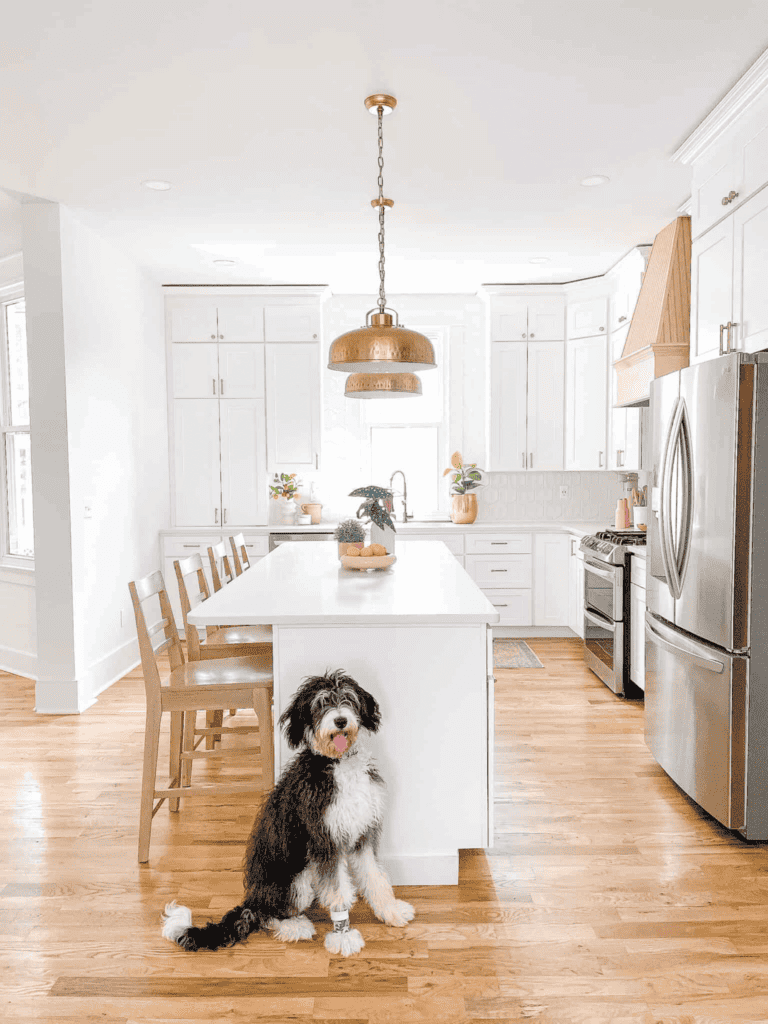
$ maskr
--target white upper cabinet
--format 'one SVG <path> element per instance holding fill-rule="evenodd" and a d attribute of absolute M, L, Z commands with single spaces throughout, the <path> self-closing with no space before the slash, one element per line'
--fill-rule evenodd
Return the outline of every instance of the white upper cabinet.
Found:
<path fill-rule="evenodd" d="M 607 437 L 606 430 L 608 388 L 607 383 L 607 339 L 604 335 L 568 341 L 566 345 L 565 468 L 569 470 L 596 470 L 606 468 Z"/>
<path fill-rule="evenodd" d="M 320 337 L 321 314 L 319 308 L 315 305 L 268 305 L 265 310 L 265 341 L 270 342 L 308 342 L 317 341 Z"/>
<path fill-rule="evenodd" d="M 734 256 L 733 277 L 734 283 L 733 310 L 732 346 L 748 353 L 768 348 L 768 189 L 764 189 L 733 214 L 733 248 Z"/>
<path fill-rule="evenodd" d="M 168 333 L 172 343 L 194 343 L 216 341 L 237 342 L 262 342 L 264 338 L 264 304 L 254 297 L 224 297 L 218 298 L 190 296 L 185 295 L 168 298 Z"/>
<path fill-rule="evenodd" d="M 264 344 L 219 343 L 218 348 L 219 372 L 219 397 L 224 398 L 264 398 L 265 388 Z"/>
<path fill-rule="evenodd" d="M 320 436 L 320 390 L 319 345 L 304 343 L 266 344 L 267 469 L 269 474 L 319 468 Z"/>
<path fill-rule="evenodd" d="M 614 271 L 615 283 L 615 289 L 610 299 L 610 330 L 614 332 L 628 327 L 633 315 L 642 283 L 646 262 L 639 249 L 638 247 L 620 261 Z M 614 360 L 622 355 L 620 351 L 618 355 L 614 354 Z"/>
<path fill-rule="evenodd" d="M 726 350 L 727 338 L 727 323 L 732 322 L 733 288 L 733 218 L 729 217 L 692 243 L 691 260 L 691 337 L 690 362 L 695 363 L 718 356 Z"/>
<path fill-rule="evenodd" d="M 608 313 L 608 302 L 606 297 L 598 297 L 580 301 L 570 302 L 567 307 L 568 339 L 578 339 L 607 333 Z"/>
<path fill-rule="evenodd" d="M 193 398 L 217 398 L 219 386 L 218 361 L 218 345 L 214 342 L 203 344 L 178 343 L 171 346 L 172 366 L 172 393 L 174 398 L 186 399 Z"/>
<path fill-rule="evenodd" d="M 494 342 L 491 347 L 491 400 L 490 469 L 494 471 L 563 470 L 563 420 L 564 346 L 562 342 Z"/>
<path fill-rule="evenodd" d="M 538 295 L 540 296 L 509 296 L 493 297 L 491 313 L 491 337 L 493 341 L 519 341 L 524 340 L 563 341 L 565 334 L 565 299 L 561 296 Z"/>
<path fill-rule="evenodd" d="M 612 470 L 637 471 L 641 469 L 641 410 L 637 408 L 616 408 L 617 394 L 617 375 L 613 363 L 622 356 L 629 329 L 629 324 L 624 324 L 618 329 L 611 332 L 610 341 L 611 358 L 608 372 L 610 381 L 607 453 L 606 462 L 607 469 Z"/>
<path fill-rule="evenodd" d="M 242 342 L 262 342 L 264 338 L 264 305 L 251 297 L 227 297 L 220 300 L 218 304 L 218 340 L 229 343 Z"/>

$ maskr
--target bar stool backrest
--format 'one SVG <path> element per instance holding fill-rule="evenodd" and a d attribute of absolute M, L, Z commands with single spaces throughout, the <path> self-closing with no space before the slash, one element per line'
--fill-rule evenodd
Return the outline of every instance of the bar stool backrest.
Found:
<path fill-rule="evenodd" d="M 194 554 L 182 559 L 173 562 L 177 578 L 189 660 L 200 660 L 200 638 L 197 627 L 188 622 L 188 613 L 211 596 L 203 567 L 202 557 L 198 554 Z M 214 627 L 206 627 L 206 637 L 214 631 Z"/>
<path fill-rule="evenodd" d="M 230 543 L 232 550 L 235 573 L 238 576 L 251 567 L 251 564 L 248 555 L 246 541 L 242 532 L 230 537 Z"/>
<path fill-rule="evenodd" d="M 214 589 L 214 592 L 219 592 L 222 588 L 224 584 L 228 584 L 235 578 L 235 574 L 232 568 L 229 556 L 226 549 L 225 543 L 222 541 L 212 546 L 209 546 L 208 553 Z M 221 559 L 222 572 L 220 576 L 217 560 Z M 222 583 L 222 575 L 224 579 Z"/>
<path fill-rule="evenodd" d="M 184 655 L 162 574 L 159 570 L 143 578 L 128 584 L 133 604 L 148 706 L 160 700 L 161 681 L 157 659 L 158 655 L 168 652 L 171 670 L 183 666 L 185 662 Z M 147 626 L 144 604 L 156 595 L 159 599 L 160 613 L 162 618 L 151 627 Z M 154 639 L 162 630 L 165 639 L 155 647 Z"/>

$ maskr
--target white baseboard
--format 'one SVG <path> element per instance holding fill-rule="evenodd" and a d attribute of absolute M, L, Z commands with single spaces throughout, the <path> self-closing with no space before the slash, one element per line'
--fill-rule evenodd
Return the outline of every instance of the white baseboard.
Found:
<path fill-rule="evenodd" d="M 535 626 L 527 627 L 493 626 L 492 631 L 494 639 L 508 638 L 512 639 L 541 638 L 577 638 L 577 634 L 568 627 L 549 627 Z"/>
<path fill-rule="evenodd" d="M 39 714 L 80 714 L 95 703 L 96 700 L 81 696 L 78 680 L 41 680 L 37 679 L 35 690 L 35 711 Z"/>
<path fill-rule="evenodd" d="M 0 645 L 0 670 L 34 680 L 37 673 L 37 656 L 28 652 Z"/>
<path fill-rule="evenodd" d="M 409 856 L 381 853 L 377 856 L 386 871 L 392 885 L 399 886 L 432 885 L 457 885 L 459 877 L 459 856 L 457 850 L 456 854 Z"/>

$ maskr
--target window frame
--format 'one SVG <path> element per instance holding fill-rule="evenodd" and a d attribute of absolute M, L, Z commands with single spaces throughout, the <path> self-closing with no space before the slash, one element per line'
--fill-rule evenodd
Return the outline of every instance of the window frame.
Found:
<path fill-rule="evenodd" d="M 436 373 L 440 375 L 440 420 L 416 421 L 412 423 L 365 423 L 365 433 L 368 455 L 368 477 L 373 476 L 372 455 L 373 447 L 372 432 L 373 428 L 397 430 L 431 426 L 437 428 L 437 440 L 438 464 L 436 471 L 438 479 L 437 484 L 438 504 L 435 513 L 450 514 L 449 486 L 441 486 L 442 472 L 449 463 L 448 447 L 449 441 L 448 436 L 450 420 L 449 399 L 450 401 L 449 332 L 446 327 L 419 327 L 418 330 L 433 342 L 437 341 L 439 346 L 438 364 L 435 369 L 426 371 L 428 373 Z M 406 399 L 406 401 L 418 401 L 418 399 Z M 429 510 L 422 510 L 424 515 Z M 441 466 L 440 459 L 444 460 Z"/>
<path fill-rule="evenodd" d="M 35 564 L 34 557 L 19 556 L 9 552 L 8 520 L 9 516 L 7 480 L 7 447 L 6 438 L 8 433 L 26 433 L 31 435 L 31 426 L 10 425 L 10 380 L 8 362 L 8 348 L 6 306 L 25 298 L 23 282 L 16 282 L 0 287 L 0 499 L 2 511 L 0 518 L 0 567 L 28 570 L 34 570 Z"/>

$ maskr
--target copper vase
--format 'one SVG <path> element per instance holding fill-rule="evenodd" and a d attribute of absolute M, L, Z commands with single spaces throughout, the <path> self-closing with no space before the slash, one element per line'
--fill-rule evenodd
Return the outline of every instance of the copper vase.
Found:
<path fill-rule="evenodd" d="M 476 494 L 453 494 L 452 499 L 450 518 L 452 522 L 458 524 L 469 524 L 474 522 L 477 516 L 478 508 Z"/>

